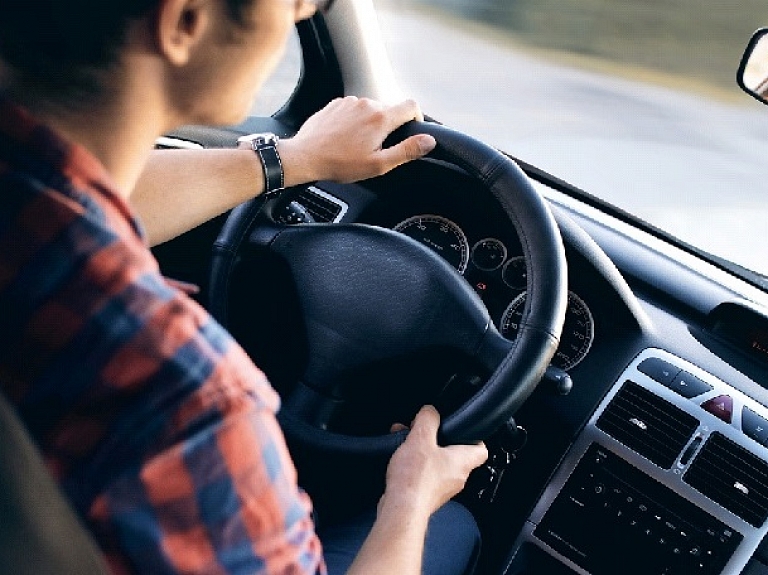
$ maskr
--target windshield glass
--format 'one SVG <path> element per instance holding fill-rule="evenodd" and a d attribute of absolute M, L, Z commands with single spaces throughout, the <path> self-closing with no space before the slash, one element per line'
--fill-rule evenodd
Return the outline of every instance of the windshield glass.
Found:
<path fill-rule="evenodd" d="M 427 115 L 479 138 L 637 216 L 685 242 L 762 274 L 768 274 L 768 243 L 762 238 L 768 219 L 764 187 L 768 165 L 768 109 L 739 90 L 734 77 L 751 32 L 768 22 L 768 5 L 762 0 L 744 0 L 735 5 L 717 0 L 475 0 L 375 0 L 395 71 L 407 94 L 417 99 Z"/>

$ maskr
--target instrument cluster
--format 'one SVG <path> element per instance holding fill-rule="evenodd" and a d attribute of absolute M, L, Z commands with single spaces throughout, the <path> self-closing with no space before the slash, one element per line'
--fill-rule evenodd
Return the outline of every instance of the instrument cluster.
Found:
<path fill-rule="evenodd" d="M 511 340 L 515 339 L 525 305 L 527 282 L 526 261 L 519 246 L 492 236 L 470 240 L 469 236 L 456 222 L 441 215 L 421 214 L 409 217 L 396 224 L 393 229 L 427 246 L 446 260 L 470 283 L 483 300 L 502 335 Z M 595 323 L 591 310 L 579 295 L 569 291 L 566 318 L 560 344 L 551 364 L 567 371 L 575 367 L 586 357 L 594 341 Z"/>

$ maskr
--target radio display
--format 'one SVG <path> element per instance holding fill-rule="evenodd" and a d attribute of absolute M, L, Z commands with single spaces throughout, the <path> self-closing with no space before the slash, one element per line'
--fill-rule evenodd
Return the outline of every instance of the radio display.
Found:
<path fill-rule="evenodd" d="M 768 318 L 758 311 L 733 303 L 724 303 L 717 307 L 711 314 L 711 332 L 754 359 L 764 363 L 768 363 Z"/>

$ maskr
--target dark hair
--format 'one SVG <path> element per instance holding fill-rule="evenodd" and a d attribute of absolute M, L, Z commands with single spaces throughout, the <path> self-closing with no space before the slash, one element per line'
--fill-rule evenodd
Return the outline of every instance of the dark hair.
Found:
<path fill-rule="evenodd" d="M 101 92 L 100 73 L 110 68 L 115 62 L 125 40 L 125 33 L 130 20 L 141 17 L 157 8 L 158 0 L 0 0 L 0 57 L 10 75 L 11 87 L 35 92 L 38 96 L 61 103 L 68 100 L 81 101 L 83 96 L 96 96 Z M 235 21 L 243 23 L 244 8 L 254 0 L 226 0 L 228 11 Z"/>

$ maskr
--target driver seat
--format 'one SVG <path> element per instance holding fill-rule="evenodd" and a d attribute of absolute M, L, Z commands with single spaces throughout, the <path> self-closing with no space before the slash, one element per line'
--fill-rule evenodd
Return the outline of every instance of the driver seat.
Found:
<path fill-rule="evenodd" d="M 107 570 L 99 550 L 68 504 L 45 466 L 41 457 L 28 434 L 4 396 L 0 392 L 0 571 L 17 575 L 107 575 Z"/>

